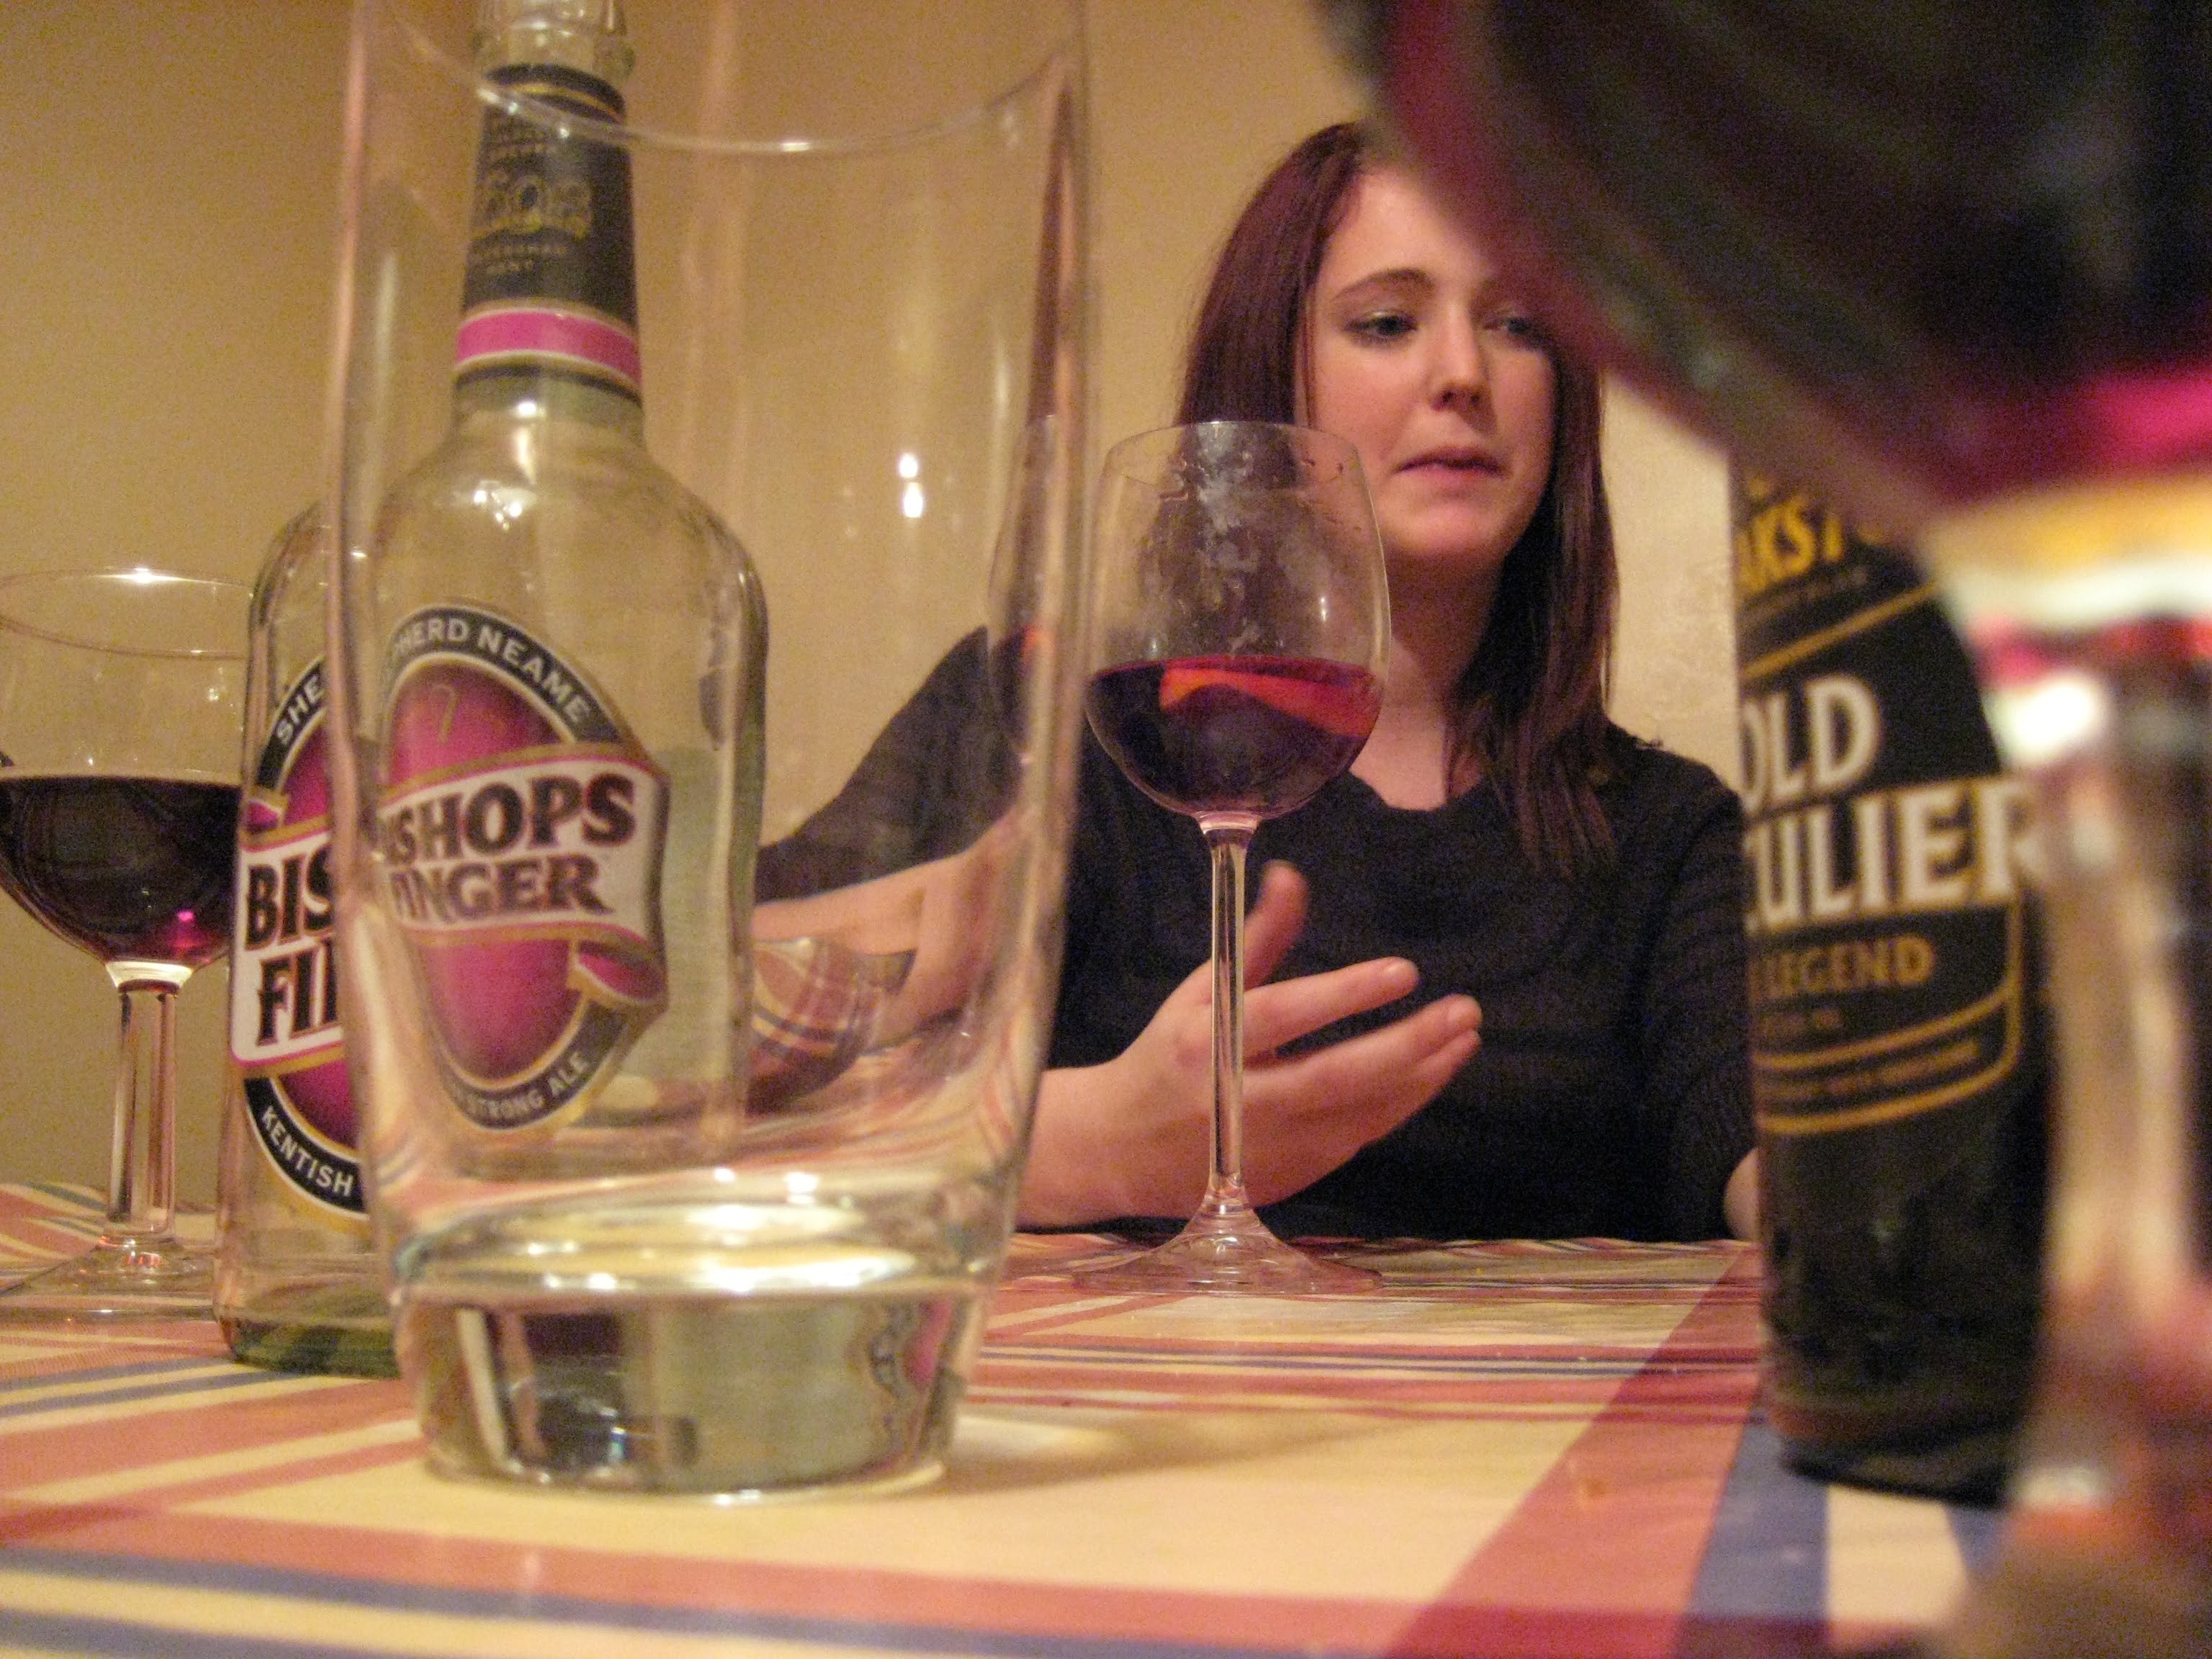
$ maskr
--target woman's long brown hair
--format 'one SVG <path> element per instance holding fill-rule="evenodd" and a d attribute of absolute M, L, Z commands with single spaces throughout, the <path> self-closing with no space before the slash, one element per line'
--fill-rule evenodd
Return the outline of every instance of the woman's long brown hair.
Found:
<path fill-rule="evenodd" d="M 1456 688 L 1449 777 L 1453 793 L 1486 777 L 1504 801 L 1526 855 L 1539 866 L 1568 873 L 1607 861 L 1612 837 L 1595 793 L 1607 769 L 1607 695 L 1617 591 L 1616 566 L 1600 460 L 1600 388 L 1596 373 L 1546 338 L 1556 383 L 1552 471 L 1530 525 L 1505 558 L 1486 629 Z M 1347 123 L 1307 137 L 1264 180 L 1231 232 L 1217 263 L 1188 347 L 1179 422 L 1236 418 L 1287 422 L 1297 420 L 1309 304 L 1329 239 L 1349 210 L 1357 180 L 1378 158 L 1369 134 Z"/>

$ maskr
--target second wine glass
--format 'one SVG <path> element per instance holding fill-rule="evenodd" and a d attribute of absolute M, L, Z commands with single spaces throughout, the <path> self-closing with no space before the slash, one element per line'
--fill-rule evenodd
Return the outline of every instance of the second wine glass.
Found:
<path fill-rule="evenodd" d="M 1255 422 L 1215 422 L 1148 432 L 1118 443 L 1105 459 L 1097 506 L 1086 712 L 1093 732 L 1131 781 L 1158 803 L 1196 819 L 1211 854 L 1213 1099 L 1206 1193 L 1194 1218 L 1167 1244 L 1079 1276 L 1085 1289 L 1134 1291 L 1253 1291 L 1284 1294 L 1366 1290 L 1376 1281 L 1364 1271 L 1316 1259 L 1277 1240 L 1250 1206 L 1242 1180 L 1245 855 L 1260 822 L 1297 808 L 1349 765 L 1364 744 L 1379 712 L 1389 624 L 1382 550 L 1357 453 L 1346 441 L 1305 428 Z"/>
<path fill-rule="evenodd" d="M 120 998 L 121 1036 L 105 1222 L 94 1247 L 0 1293 L 0 1318 L 206 1317 L 210 1311 L 211 1258 L 174 1234 L 175 996 L 194 971 L 221 958 L 229 941 L 249 590 L 238 585 L 138 569 L 21 574 L 0 581 L 0 884 L 59 938 L 100 959 Z"/>

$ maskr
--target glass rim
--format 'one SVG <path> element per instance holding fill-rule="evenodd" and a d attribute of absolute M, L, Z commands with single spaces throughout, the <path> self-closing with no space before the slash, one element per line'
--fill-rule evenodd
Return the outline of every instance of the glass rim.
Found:
<path fill-rule="evenodd" d="M 1346 464 L 1353 477 L 1366 482 L 1356 445 L 1340 434 L 1300 422 L 1235 417 L 1200 422 L 1171 423 L 1129 434 L 1106 447 L 1100 465 L 1101 477 L 1117 474 L 1139 483 L 1147 482 L 1146 473 L 1133 467 L 1122 458 L 1163 448 L 1180 451 L 1196 434 L 1236 428 L 1269 433 L 1295 447 L 1307 447 L 1314 441 L 1333 453 L 1333 458 Z"/>
<path fill-rule="evenodd" d="M 935 120 L 866 134 L 750 137 L 681 132 L 653 122 L 613 121 L 581 114 L 492 82 L 424 32 L 413 10 L 400 0 L 362 0 L 362 14 L 381 9 L 399 30 L 414 55 L 434 73 L 486 106 L 557 133 L 628 150 L 686 154 L 699 157 L 749 161 L 836 159 L 896 153 L 962 135 L 998 119 L 1004 112 L 1024 101 L 1062 65 L 1081 64 L 1085 37 L 1079 0 L 1036 0 L 1039 5 L 1060 12 L 1063 23 L 1030 61 L 988 94 Z"/>
<path fill-rule="evenodd" d="M 252 588 L 231 579 L 156 569 L 142 566 L 22 571 L 0 575 L 0 631 L 71 648 L 130 657 L 244 662 L 249 652 L 247 632 Z M 93 637 L 80 630 L 62 629 L 50 622 L 36 622 L 17 614 L 11 600 L 18 592 L 38 587 L 81 586 L 88 589 L 118 583 L 137 588 L 181 586 L 237 595 L 240 633 L 231 646 L 165 645 Z"/>

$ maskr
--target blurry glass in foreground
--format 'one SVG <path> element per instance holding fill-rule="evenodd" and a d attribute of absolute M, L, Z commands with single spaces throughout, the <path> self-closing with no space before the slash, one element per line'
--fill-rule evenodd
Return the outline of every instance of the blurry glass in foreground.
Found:
<path fill-rule="evenodd" d="M 1765 466 L 1810 481 L 1846 509 L 1915 532 L 1977 656 L 1991 725 L 2008 762 L 2035 781 L 2045 841 L 2061 1081 L 2038 1394 L 2002 1561 L 1937 1642 L 1953 1655 L 2201 1655 L 2212 1650 L 2212 18 L 2198 9 L 2125 3 L 1765 4 L 1756 0 L 1346 0 L 1329 9 L 1389 115 L 1455 201 L 1571 328 Z"/>
<path fill-rule="evenodd" d="M 379 1243 L 390 1256 L 397 1347 L 438 1470 L 544 1483 L 745 1495 L 908 1484 L 938 1468 L 1007 1237 L 1053 991 L 1076 689 L 1061 671 L 1082 433 L 1082 58 L 1076 12 L 1048 0 L 775 8 L 586 0 L 360 0 L 347 201 L 331 730 L 347 1040 Z M 841 791 L 872 738 L 935 665 L 1018 617 L 1015 672 L 997 701 L 974 682 L 995 767 L 959 823 L 917 830 L 912 801 Z M 848 833 L 830 854 L 761 858 L 775 881 L 755 908 L 756 857 L 836 798 Z"/>

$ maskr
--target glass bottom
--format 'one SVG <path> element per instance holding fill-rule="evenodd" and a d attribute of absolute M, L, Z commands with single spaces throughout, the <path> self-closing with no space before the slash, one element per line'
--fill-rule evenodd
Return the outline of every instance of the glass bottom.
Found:
<path fill-rule="evenodd" d="M 1380 1276 L 1368 1270 L 1321 1260 L 1279 1241 L 1249 1207 L 1201 1211 L 1172 1240 L 1133 1256 L 1075 1273 L 1072 1282 L 1080 1290 L 1113 1294 L 1248 1294 L 1286 1296 L 1365 1293 L 1381 1288 Z"/>
<path fill-rule="evenodd" d="M 103 1243 L 32 1275 L 0 1293 L 0 1321 L 107 1320 L 205 1318 L 212 1317 L 213 1261 L 210 1254 L 170 1238 Z"/>
<path fill-rule="evenodd" d="M 428 1465 L 437 1474 L 582 1490 L 684 1492 L 734 1502 L 901 1490 L 933 1477 L 950 1439 L 984 1308 L 1002 1200 L 969 1207 L 946 1185 L 859 1195 L 850 1209 L 741 1201 L 720 1183 L 678 1180 L 617 1204 L 603 1193 L 481 1216 L 400 1251 L 393 1340 L 423 1429 Z M 976 1232 L 944 1224 L 943 1216 L 964 1211 L 984 1223 Z"/>

